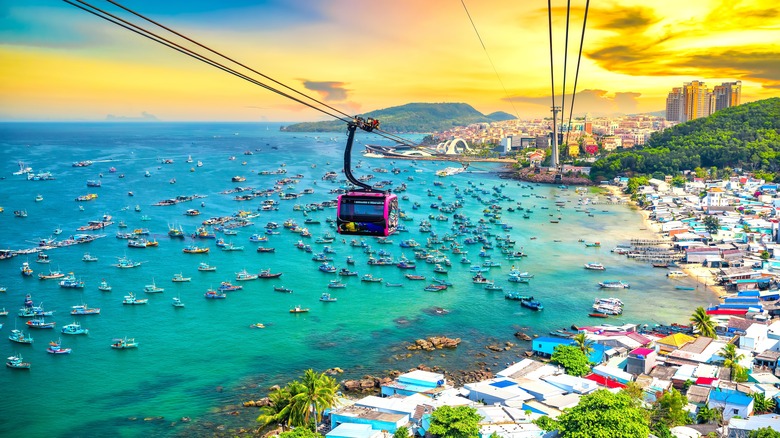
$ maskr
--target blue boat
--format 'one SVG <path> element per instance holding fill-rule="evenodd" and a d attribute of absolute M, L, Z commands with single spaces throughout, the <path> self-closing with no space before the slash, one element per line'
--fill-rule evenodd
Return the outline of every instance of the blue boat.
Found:
<path fill-rule="evenodd" d="M 540 301 L 535 300 L 532 298 L 528 299 L 520 300 L 521 307 L 522 306 L 528 308 L 535 311 L 539 311 L 543 310 L 543 306 Z"/>
<path fill-rule="evenodd" d="M 337 298 L 333 297 L 328 293 L 323 293 L 320 298 L 320 301 L 325 302 L 333 302 L 337 301 Z"/>

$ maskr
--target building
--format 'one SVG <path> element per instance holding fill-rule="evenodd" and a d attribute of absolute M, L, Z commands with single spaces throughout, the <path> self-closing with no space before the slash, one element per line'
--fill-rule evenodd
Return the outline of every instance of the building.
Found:
<path fill-rule="evenodd" d="M 753 398 L 745 394 L 735 390 L 719 388 L 710 392 L 709 399 L 707 404 L 710 409 L 723 409 L 723 419 L 729 421 L 733 416 L 738 416 L 742 418 L 746 418 L 752 415 L 754 402 Z"/>
<path fill-rule="evenodd" d="M 420 370 L 416 370 L 401 375 L 393 381 L 381 386 L 381 395 L 385 397 L 397 394 L 407 396 L 419 393 L 432 397 L 437 393 L 445 389 L 445 378 L 443 374 L 430 372 Z"/>
<path fill-rule="evenodd" d="M 635 349 L 630 352 L 627 361 L 626 371 L 632 374 L 648 374 L 655 367 L 657 359 L 657 353 L 654 349 L 641 347 Z"/>
<path fill-rule="evenodd" d="M 666 120 L 669 121 L 677 122 L 681 121 L 682 117 L 683 97 L 682 88 L 678 87 L 674 87 L 668 95 L 666 102 Z"/>
<path fill-rule="evenodd" d="M 667 97 L 666 102 L 666 120 L 673 122 L 685 122 L 710 115 L 718 110 L 739 105 L 741 101 L 741 81 L 731 82 L 725 82 L 717 86 L 711 91 L 704 82 L 696 80 L 684 84 L 683 87 L 674 87 Z"/>
<path fill-rule="evenodd" d="M 734 82 L 725 82 L 718 86 L 715 86 L 713 90 L 713 98 L 715 102 L 715 106 L 714 111 L 717 111 L 726 108 L 740 105 L 741 101 L 741 81 Z"/>

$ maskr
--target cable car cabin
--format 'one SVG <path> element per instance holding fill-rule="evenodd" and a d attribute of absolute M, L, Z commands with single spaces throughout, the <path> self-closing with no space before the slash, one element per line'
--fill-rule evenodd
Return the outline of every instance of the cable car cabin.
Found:
<path fill-rule="evenodd" d="M 396 231 L 398 224 L 399 211 L 397 195 L 382 192 L 354 191 L 339 196 L 337 208 L 337 230 L 339 234 L 352 235 L 387 236 Z"/>

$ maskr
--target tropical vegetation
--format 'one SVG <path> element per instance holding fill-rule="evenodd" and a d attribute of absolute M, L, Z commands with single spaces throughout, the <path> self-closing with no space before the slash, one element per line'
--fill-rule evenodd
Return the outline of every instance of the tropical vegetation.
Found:
<path fill-rule="evenodd" d="M 479 436 L 479 422 L 481 418 L 474 408 L 467 406 L 443 406 L 434 410 L 431 415 L 431 424 L 428 430 L 429 433 L 435 436 L 445 438 L 474 438 Z"/>
<path fill-rule="evenodd" d="M 650 432 L 648 417 L 642 408 L 625 392 L 614 393 L 601 389 L 582 397 L 577 405 L 566 410 L 555 420 L 545 416 L 533 422 L 545 431 L 557 430 L 561 438 L 587 438 L 594 437 L 617 438 L 626 438 L 647 437 Z"/>
<path fill-rule="evenodd" d="M 776 405 L 774 399 L 771 397 L 767 398 L 763 393 L 756 392 L 750 395 L 754 401 L 754 414 L 763 414 L 770 413 L 774 412 Z"/>
<path fill-rule="evenodd" d="M 575 376 L 582 376 L 586 374 L 590 371 L 590 366 L 588 358 L 582 350 L 576 346 L 572 345 L 557 345 L 551 357 L 551 362 L 562 366 L 567 374 Z"/>
<path fill-rule="evenodd" d="M 280 424 L 283 429 L 288 427 L 297 428 L 309 428 L 321 420 L 323 411 L 334 406 L 338 384 L 335 379 L 323 373 L 318 373 L 310 369 L 305 371 L 300 381 L 296 380 L 289 383 L 284 387 L 269 393 L 270 405 L 262 408 L 262 413 L 256 420 L 265 426 L 273 423 Z"/>
<path fill-rule="evenodd" d="M 730 369 L 731 373 L 731 380 L 736 381 L 742 381 L 741 376 L 744 370 L 745 369 L 738 363 L 745 358 L 745 355 L 738 352 L 736 346 L 731 343 L 727 343 L 718 353 L 724 360 L 724 366 Z"/>
<path fill-rule="evenodd" d="M 752 172 L 760 171 L 771 180 L 780 174 L 780 98 L 771 98 L 721 110 L 708 117 L 693 120 L 652 134 L 644 146 L 608 155 L 592 163 L 591 176 L 594 181 L 609 179 L 619 174 L 638 175 L 678 175 L 681 171 L 699 168 L 708 169 L 740 168 Z"/>
<path fill-rule="evenodd" d="M 688 403 L 687 397 L 672 387 L 671 390 L 663 393 L 656 402 L 651 412 L 651 421 L 654 425 L 654 429 L 664 429 L 657 426 L 662 423 L 668 429 L 682 425 L 690 424 L 694 421 L 684 409 Z"/>
<path fill-rule="evenodd" d="M 693 325 L 695 332 L 698 332 L 702 336 L 706 337 L 717 338 L 715 323 L 702 306 L 698 306 L 695 310 L 690 319 L 690 321 Z"/>

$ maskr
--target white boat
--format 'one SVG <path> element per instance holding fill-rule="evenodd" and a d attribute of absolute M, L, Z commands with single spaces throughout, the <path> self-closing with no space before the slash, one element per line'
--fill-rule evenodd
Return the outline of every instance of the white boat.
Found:
<path fill-rule="evenodd" d="M 182 273 L 177 273 L 176 275 L 175 273 L 172 279 L 173 282 L 187 282 L 191 281 L 191 277 L 184 277 Z"/>
<path fill-rule="evenodd" d="M 184 307 L 184 305 L 178 297 L 173 297 L 172 300 L 172 305 L 175 307 Z"/>
<path fill-rule="evenodd" d="M 667 277 L 672 278 L 678 278 L 685 277 L 689 276 L 685 272 L 677 270 L 673 270 L 666 273 Z"/>
<path fill-rule="evenodd" d="M 153 279 L 152 283 L 144 286 L 144 292 L 147 293 L 160 293 L 164 292 L 164 288 L 159 287 L 157 287 Z"/>

